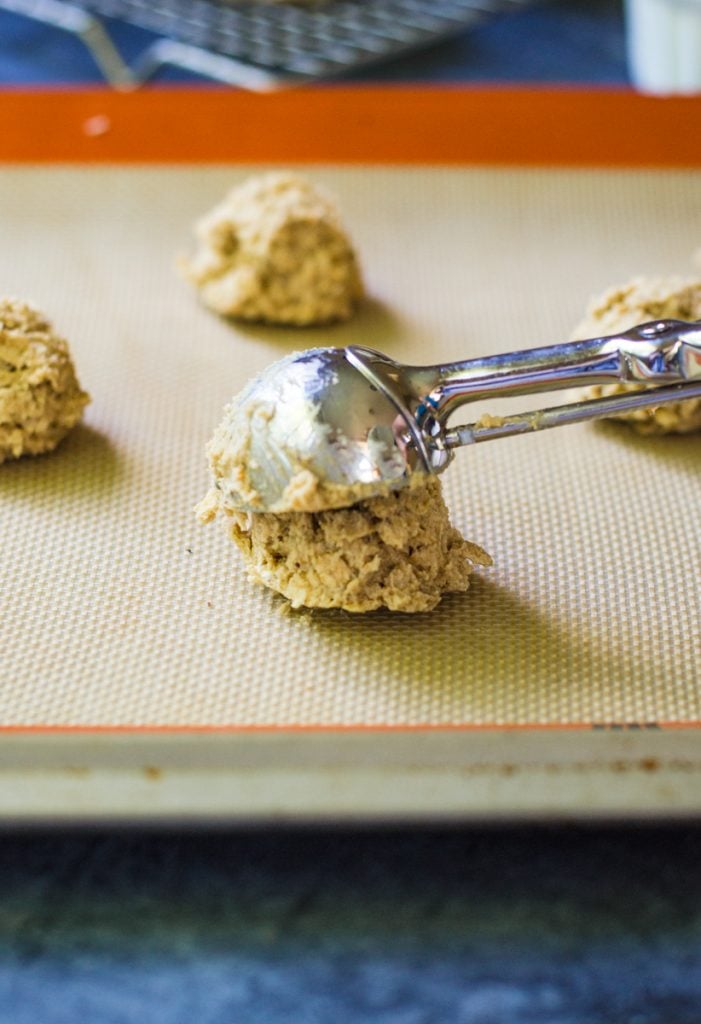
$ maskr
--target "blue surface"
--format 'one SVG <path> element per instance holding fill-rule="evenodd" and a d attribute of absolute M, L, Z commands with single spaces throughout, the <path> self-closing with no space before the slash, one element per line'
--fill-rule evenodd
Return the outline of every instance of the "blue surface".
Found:
<path fill-rule="evenodd" d="M 559 0 L 494 19 L 452 41 L 355 75 L 351 81 L 514 81 L 622 83 L 627 81 L 622 14 L 620 0 Z M 57 29 L 49 29 L 30 19 L 0 11 L 0 82 L 27 83 L 98 82 L 101 78 L 92 58 L 80 41 Z M 111 37 L 124 57 L 131 63 L 156 37 L 151 33 L 120 22 L 107 21 Z M 197 81 L 197 76 L 169 67 L 158 74 L 159 81 Z"/>
<path fill-rule="evenodd" d="M 639 830 L 397 831 L 289 831 L 155 835 L 33 835 L 3 839 L 0 849 L 0 1021 L 5 1024 L 276 1024 L 695 1024 L 701 1019 L 701 834 L 696 828 Z"/>

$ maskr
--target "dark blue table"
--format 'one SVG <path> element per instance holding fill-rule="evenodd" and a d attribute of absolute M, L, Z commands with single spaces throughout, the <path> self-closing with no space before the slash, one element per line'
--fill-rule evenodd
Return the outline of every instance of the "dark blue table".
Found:
<path fill-rule="evenodd" d="M 594 829 L 340 831 L 286 830 L 144 835 L 122 834 L 4 836 L 0 842 L 0 1021 L 4 1024 L 477 1024 L 698 1024 L 701 1016 L 701 830 L 688 828 Z"/>

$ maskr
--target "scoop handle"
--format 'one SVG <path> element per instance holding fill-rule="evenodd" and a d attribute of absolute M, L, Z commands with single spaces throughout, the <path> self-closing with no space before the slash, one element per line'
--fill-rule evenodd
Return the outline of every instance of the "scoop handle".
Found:
<path fill-rule="evenodd" d="M 442 431 L 454 410 L 467 403 L 492 396 L 500 398 L 572 387 L 621 381 L 653 385 L 664 385 L 701 380 L 701 321 L 691 323 L 679 320 L 663 319 L 639 325 L 619 334 L 424 368 L 416 368 L 413 374 L 418 384 L 422 376 L 428 386 L 417 410 L 417 419 L 423 431 L 435 436 L 437 428 Z"/>
<path fill-rule="evenodd" d="M 489 417 L 486 422 L 479 422 L 448 429 L 443 436 L 443 443 L 448 452 L 458 447 L 490 440 L 574 424 L 599 418 L 612 417 L 642 409 L 656 408 L 689 399 L 701 399 L 701 378 L 696 381 L 622 393 L 505 417 Z"/>

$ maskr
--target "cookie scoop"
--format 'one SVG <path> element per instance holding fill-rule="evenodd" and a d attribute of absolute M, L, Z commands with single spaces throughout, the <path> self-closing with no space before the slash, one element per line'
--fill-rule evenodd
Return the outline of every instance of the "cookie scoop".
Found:
<path fill-rule="evenodd" d="M 208 448 L 213 485 L 203 505 L 252 512 L 314 512 L 343 507 L 411 485 L 446 470 L 458 447 L 522 433 L 531 432 L 701 396 L 701 323 L 667 319 L 644 323 L 619 334 L 433 366 L 406 366 L 366 347 L 319 348 L 288 356 L 266 368 L 229 406 Z M 637 382 L 646 388 L 504 417 L 488 416 L 468 425 L 451 426 L 450 417 L 466 403 L 616 381 Z"/>

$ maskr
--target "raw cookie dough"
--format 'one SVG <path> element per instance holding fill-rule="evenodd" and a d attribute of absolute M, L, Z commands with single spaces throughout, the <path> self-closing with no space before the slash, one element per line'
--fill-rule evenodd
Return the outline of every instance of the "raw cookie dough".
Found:
<path fill-rule="evenodd" d="M 223 510 L 232 538 L 244 554 L 252 579 L 284 595 L 294 607 L 337 608 L 352 612 L 366 612 L 384 607 L 400 612 L 424 612 L 435 608 L 444 593 L 467 590 L 474 564 L 489 565 L 492 560 L 481 548 L 464 540 L 451 524 L 437 477 L 426 477 L 425 482 L 361 502 L 346 509 L 319 512 L 248 513 L 221 506 L 206 498 L 199 509 L 200 518 L 206 522 Z"/>
<path fill-rule="evenodd" d="M 349 318 L 364 292 L 356 256 L 341 224 L 338 212 L 332 201 L 302 177 L 291 173 L 271 173 L 249 179 L 229 193 L 225 200 L 197 223 L 195 230 L 200 246 L 192 259 L 181 262 L 183 274 L 196 285 L 205 304 L 219 314 L 245 320 L 297 326 L 328 323 Z"/>
<path fill-rule="evenodd" d="M 692 320 L 701 319 L 701 282 L 673 277 L 665 278 L 649 278 L 639 277 L 624 285 L 611 288 L 591 303 L 586 316 L 573 333 L 572 338 L 576 340 L 617 333 L 647 321 L 669 318 Z M 630 423 L 638 433 L 646 434 L 687 433 L 701 429 L 701 399 L 695 398 L 650 409 L 637 410 L 615 417 Z M 608 385 L 596 385 L 577 393 L 577 398 L 595 398 L 640 389 L 644 385 L 625 383 L 616 383 Z"/>
<path fill-rule="evenodd" d="M 57 335 L 43 315 L 31 306 L 15 299 L 0 299 L 0 462 L 25 455 L 36 455 L 53 450 L 80 419 L 89 397 L 79 386 L 66 340 Z"/>

